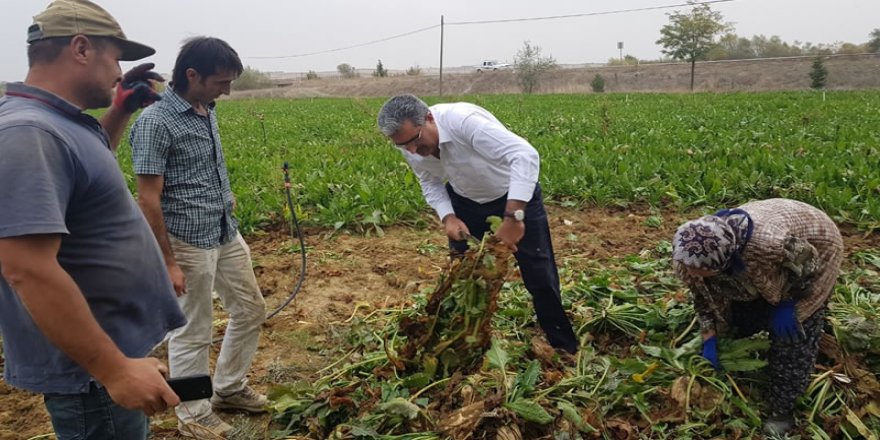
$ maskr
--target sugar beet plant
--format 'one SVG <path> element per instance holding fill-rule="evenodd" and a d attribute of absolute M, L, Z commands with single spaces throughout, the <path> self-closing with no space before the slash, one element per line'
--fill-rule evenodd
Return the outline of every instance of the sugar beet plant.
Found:
<path fill-rule="evenodd" d="M 508 273 L 511 254 L 500 242 L 491 237 L 481 242 L 472 241 L 473 250 L 462 258 L 453 258 L 449 267 L 442 275 L 435 290 L 431 294 L 423 313 L 415 316 L 404 316 L 400 321 L 400 333 L 406 342 L 399 350 L 392 344 L 386 344 L 389 359 L 398 373 L 405 373 L 409 376 L 406 381 L 409 386 L 421 388 L 428 385 L 438 374 L 448 378 L 454 371 L 465 375 L 475 370 L 483 360 L 483 355 L 491 345 L 491 319 L 497 308 L 497 297 Z"/>
<path fill-rule="evenodd" d="M 481 241 L 471 239 L 471 249 L 464 255 L 451 260 L 425 305 L 395 318 L 394 329 L 388 329 L 375 339 L 377 352 L 365 356 L 369 361 L 351 364 L 317 382 L 317 386 L 297 387 L 283 387 L 273 392 L 274 406 L 291 431 L 303 430 L 318 438 L 354 438 L 376 435 L 383 431 L 407 433 L 428 429 L 450 432 L 460 429 L 459 425 L 442 427 L 443 422 L 432 417 L 429 411 L 436 410 L 443 389 L 440 385 L 478 370 L 491 343 L 491 320 L 497 308 L 497 297 L 510 269 L 511 251 L 492 236 L 488 235 Z M 428 407 L 426 399 L 416 397 L 434 388 L 434 408 Z M 375 388 L 376 383 L 358 379 L 365 374 L 386 383 L 379 388 Z M 353 356 L 359 348 L 370 350 L 373 344 L 363 341 L 345 357 Z M 429 438 L 435 437 L 433 433 L 422 433 Z M 493 218 L 495 225 L 500 224 L 500 218 Z M 424 438 L 408 436 L 403 438 Z"/>
<path fill-rule="evenodd" d="M 462 332 L 451 331 L 416 350 L 421 356 L 404 357 L 409 341 L 402 330 L 417 321 L 423 329 L 439 317 L 423 311 L 432 301 L 421 294 L 412 308 L 371 311 L 341 336 L 341 358 L 306 382 L 278 386 L 272 393 L 277 436 L 299 438 L 372 439 L 524 439 L 535 438 L 598 439 L 654 439 L 759 438 L 763 408 L 761 394 L 766 384 L 765 357 L 769 342 L 765 333 L 741 340 L 722 340 L 720 351 L 723 371 L 717 372 L 699 356 L 700 341 L 692 307 L 670 270 L 668 242 L 652 250 L 607 261 L 568 261 L 562 269 L 565 298 L 583 347 L 574 359 L 561 358 L 536 332 L 528 294 L 519 282 L 508 282 L 501 288 L 492 322 L 492 343 L 479 362 L 434 362 L 439 344 Z M 857 253 L 835 292 L 816 373 L 805 395 L 798 403 L 799 430 L 790 439 L 872 438 L 880 428 L 876 366 L 880 356 L 876 329 L 880 285 L 876 282 L 880 251 Z M 480 303 L 445 276 L 434 291 L 450 293 L 442 302 L 456 297 Z M 469 339 L 482 348 L 484 338 Z M 450 314 L 443 325 L 456 322 Z"/>

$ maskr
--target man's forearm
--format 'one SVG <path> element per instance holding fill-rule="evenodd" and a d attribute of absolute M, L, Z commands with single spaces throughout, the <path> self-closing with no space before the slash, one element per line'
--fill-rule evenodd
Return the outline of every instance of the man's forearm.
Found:
<path fill-rule="evenodd" d="M 160 203 L 156 201 L 147 201 L 140 199 L 138 203 L 151 228 L 162 252 L 166 265 L 169 266 L 176 264 L 173 252 L 171 248 L 166 227 L 165 222 Z"/>
<path fill-rule="evenodd" d="M 79 288 L 73 280 L 57 263 L 22 270 L 11 278 L 13 287 L 38 327 L 47 338 L 51 342 L 98 381 L 102 383 L 122 366 L 127 358 L 98 324 Z"/>
<path fill-rule="evenodd" d="M 527 206 L 527 202 L 519 200 L 508 199 L 505 206 L 505 211 L 510 212 L 523 209 Z"/>

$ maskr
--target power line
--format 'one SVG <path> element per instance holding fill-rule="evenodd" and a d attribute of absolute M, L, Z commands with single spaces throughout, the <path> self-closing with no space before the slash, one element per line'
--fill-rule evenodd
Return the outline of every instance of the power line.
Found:
<path fill-rule="evenodd" d="M 447 22 L 446 25 L 467 25 L 480 24 L 501 23 L 520 22 L 572 18 L 581 17 L 606 15 L 664 9 L 679 7 L 718 3 L 730 2 L 736 0 L 711 0 L 707 1 L 670 5 L 630 9 L 599 12 L 562 15 L 522 18 L 489 20 L 458 22 Z"/>
<path fill-rule="evenodd" d="M 460 26 L 480 24 L 505 23 L 560 19 L 593 16 L 607 15 L 655 10 L 698 5 L 730 2 L 736 0 L 708 0 L 708 1 L 639 8 L 575 14 L 522 18 L 453 22 L 447 22 L 446 25 L 456 25 Z M 440 27 L 440 25 L 434 25 L 363 43 L 337 48 L 299 54 L 276 56 L 250 56 L 244 57 L 250 59 L 282 59 L 303 57 L 323 54 L 341 51 L 375 44 L 431 30 Z"/>
<path fill-rule="evenodd" d="M 292 58 L 309 56 L 334 52 L 370 45 L 422 32 L 440 27 L 440 25 L 433 25 L 427 27 L 391 36 L 376 40 L 344 47 L 301 54 L 278 56 L 254 56 L 246 57 L 244 58 L 259 59 L 275 59 Z"/>

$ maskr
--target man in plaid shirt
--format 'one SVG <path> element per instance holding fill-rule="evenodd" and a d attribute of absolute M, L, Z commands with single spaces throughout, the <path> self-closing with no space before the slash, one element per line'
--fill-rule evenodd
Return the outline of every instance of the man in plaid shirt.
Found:
<path fill-rule="evenodd" d="M 265 304 L 253 271 L 249 248 L 239 234 L 233 212 L 235 201 L 231 191 L 214 109 L 214 100 L 223 94 L 229 94 L 231 83 L 244 71 L 238 54 L 225 42 L 216 38 L 198 37 L 184 43 L 176 62 L 170 87 L 162 96 L 162 101 L 141 114 L 131 130 L 131 141 L 140 205 L 159 243 L 180 304 L 189 321 L 186 326 L 173 333 L 169 341 L 169 364 L 172 377 L 207 374 L 209 369 L 209 351 L 212 335 L 212 291 L 215 287 L 229 313 L 229 321 L 213 377 L 214 395 L 211 399 L 183 403 L 176 409 L 181 435 L 191 436 L 205 429 L 222 436 L 232 428 L 213 413 L 212 407 L 262 412 L 268 400 L 247 385 L 246 377 L 257 348 L 261 325 L 265 318 Z"/>

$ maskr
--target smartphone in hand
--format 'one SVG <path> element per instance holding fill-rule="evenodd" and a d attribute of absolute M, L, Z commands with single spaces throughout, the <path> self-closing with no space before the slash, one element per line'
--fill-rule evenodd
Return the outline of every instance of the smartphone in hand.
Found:
<path fill-rule="evenodd" d="M 213 392 L 211 377 L 207 375 L 194 375 L 192 376 L 186 376 L 167 379 L 167 382 L 172 390 L 175 392 L 181 401 L 189 401 L 210 398 Z"/>

